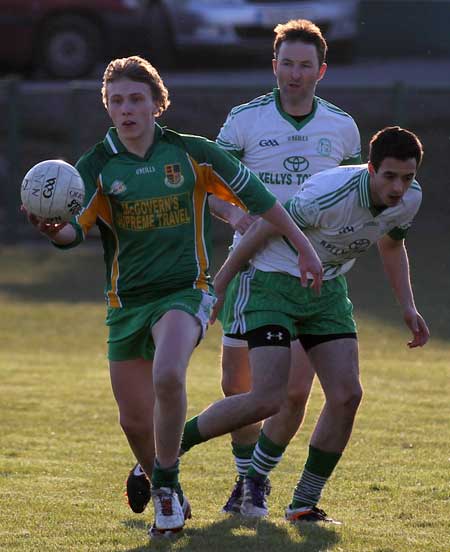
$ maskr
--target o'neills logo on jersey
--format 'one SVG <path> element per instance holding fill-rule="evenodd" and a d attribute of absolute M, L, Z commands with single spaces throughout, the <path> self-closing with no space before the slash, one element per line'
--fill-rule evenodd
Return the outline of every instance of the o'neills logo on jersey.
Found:
<path fill-rule="evenodd" d="M 184 181 L 184 177 L 181 172 L 181 168 L 180 164 L 172 164 L 164 166 L 165 177 L 164 182 L 168 187 L 172 188 L 176 188 L 181 186 Z"/>

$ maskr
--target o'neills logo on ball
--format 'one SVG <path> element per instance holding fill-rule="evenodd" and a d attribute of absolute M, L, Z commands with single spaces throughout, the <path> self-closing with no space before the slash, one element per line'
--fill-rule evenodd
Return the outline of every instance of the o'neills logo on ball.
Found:
<path fill-rule="evenodd" d="M 72 199 L 67 205 L 67 210 L 74 216 L 78 215 L 81 211 L 82 209 L 82 204 L 76 199 Z"/>
<path fill-rule="evenodd" d="M 177 188 L 181 186 L 184 181 L 184 177 L 181 173 L 181 168 L 180 164 L 172 164 L 164 166 L 165 177 L 164 181 L 165 185 L 171 188 Z"/>

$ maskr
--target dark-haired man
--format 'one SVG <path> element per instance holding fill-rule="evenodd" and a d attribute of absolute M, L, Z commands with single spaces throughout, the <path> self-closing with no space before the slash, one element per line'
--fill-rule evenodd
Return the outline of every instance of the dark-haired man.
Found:
<path fill-rule="evenodd" d="M 215 287 L 219 300 L 215 313 L 233 276 L 252 259 L 250 265 L 239 273 L 240 281 L 245 281 L 245 289 L 235 285 L 231 286 L 236 305 L 232 321 L 225 324 L 223 331 L 255 336 L 269 322 L 288 331 L 292 339 L 299 339 L 307 353 L 324 392 L 326 401 L 312 436 L 306 465 L 294 491 L 292 502 L 285 511 L 288 521 L 334 521 L 317 507 L 324 486 L 340 458 L 350 438 L 354 420 L 362 395 L 359 373 L 357 335 L 344 275 L 370 246 L 377 243 L 383 265 L 401 309 L 404 320 L 414 337 L 407 345 L 412 348 L 425 345 L 429 337 L 427 325 L 416 308 L 410 281 L 408 255 L 403 241 L 420 205 L 423 192 L 414 177 L 422 159 L 422 145 L 414 133 L 398 127 L 388 127 L 375 134 L 371 140 L 368 164 L 336 168 L 318 173 L 305 182 L 301 190 L 285 205 L 292 218 L 308 237 L 323 263 L 324 279 L 321 295 L 317 296 L 299 285 L 296 254 L 288 240 L 263 221 L 259 221 L 250 227 L 224 264 L 215 279 Z M 244 491 L 241 514 L 260 517 L 268 514 L 265 492 L 267 476 L 280 460 L 288 443 L 280 417 L 276 415 L 265 423 L 243 483 Z M 202 437 L 212 433 L 207 410 L 186 424 L 182 442 L 185 448 L 195 444 L 195 431 Z M 264 344 L 253 337 L 253 345 L 249 342 L 249 350 L 263 350 Z M 272 348 L 283 346 L 273 338 Z"/>

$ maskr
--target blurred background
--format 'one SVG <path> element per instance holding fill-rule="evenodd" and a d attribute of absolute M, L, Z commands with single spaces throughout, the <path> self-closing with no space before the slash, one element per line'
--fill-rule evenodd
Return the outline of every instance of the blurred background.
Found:
<path fill-rule="evenodd" d="M 214 139 L 231 107 L 271 90 L 275 84 L 271 69 L 273 26 L 293 18 L 307 18 L 320 25 L 329 43 L 329 68 L 316 93 L 353 115 L 361 130 L 364 160 L 370 135 L 385 125 L 400 124 L 416 132 L 425 144 L 425 159 L 418 176 L 424 191 L 424 203 L 408 242 L 419 302 L 425 315 L 431 316 L 438 335 L 449 338 L 450 306 L 449 260 L 450 204 L 448 197 L 450 166 L 450 0 L 339 0 L 333 1 L 191 0 L 0 0 L 0 102 L 3 114 L 0 123 L 0 245 L 39 247 L 42 242 L 19 214 L 21 178 L 32 165 L 44 159 L 62 158 L 74 164 L 84 151 L 102 139 L 110 123 L 100 99 L 100 79 L 107 62 L 114 57 L 141 54 L 157 67 L 170 91 L 172 105 L 159 122 L 179 131 L 200 134 Z M 383 316 L 393 315 L 392 306 L 383 306 L 378 289 L 385 285 L 376 255 L 369 256 L 350 277 L 356 303 Z M 216 223 L 217 264 L 223 258 L 231 232 L 223 225 Z M 75 300 L 87 297 L 87 276 L 79 274 L 80 285 L 71 288 Z M 96 235 L 89 240 L 93 248 L 98 248 Z M 101 280 L 95 294 L 101 300 Z M 13 291 L 14 282 L 1 284 Z M 102 279 L 101 259 L 97 278 Z M 96 278 L 94 269 L 88 276 Z"/>

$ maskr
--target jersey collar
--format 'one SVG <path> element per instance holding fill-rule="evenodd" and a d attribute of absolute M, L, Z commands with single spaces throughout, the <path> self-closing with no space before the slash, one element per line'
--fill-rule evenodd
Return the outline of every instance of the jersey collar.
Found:
<path fill-rule="evenodd" d="M 369 172 L 366 167 L 362 172 L 359 179 L 359 186 L 358 190 L 359 194 L 359 201 L 361 206 L 369 209 L 372 215 L 375 217 L 381 213 L 385 209 L 376 207 L 373 203 L 370 191 L 370 177 Z"/>
<path fill-rule="evenodd" d="M 280 93 L 279 88 L 274 88 L 273 91 L 275 102 L 276 107 L 280 115 L 287 121 L 297 130 L 299 130 L 305 126 L 314 116 L 316 112 L 318 104 L 316 97 L 313 98 L 313 105 L 311 113 L 309 115 L 299 122 L 294 119 L 293 117 L 283 110 L 281 102 Z"/>
<path fill-rule="evenodd" d="M 103 141 L 103 144 L 109 155 L 116 155 L 120 153 L 123 153 L 127 151 L 125 147 L 120 140 L 118 136 L 117 131 L 115 127 L 110 127 Z"/>
<path fill-rule="evenodd" d="M 117 131 L 116 127 L 110 127 L 103 141 L 103 144 L 109 155 L 113 156 L 122 153 L 129 153 L 125 146 L 120 140 Z M 147 152 L 145 157 L 147 157 L 152 150 L 154 146 L 165 131 L 155 122 L 155 132 L 154 139 L 152 144 Z"/>

